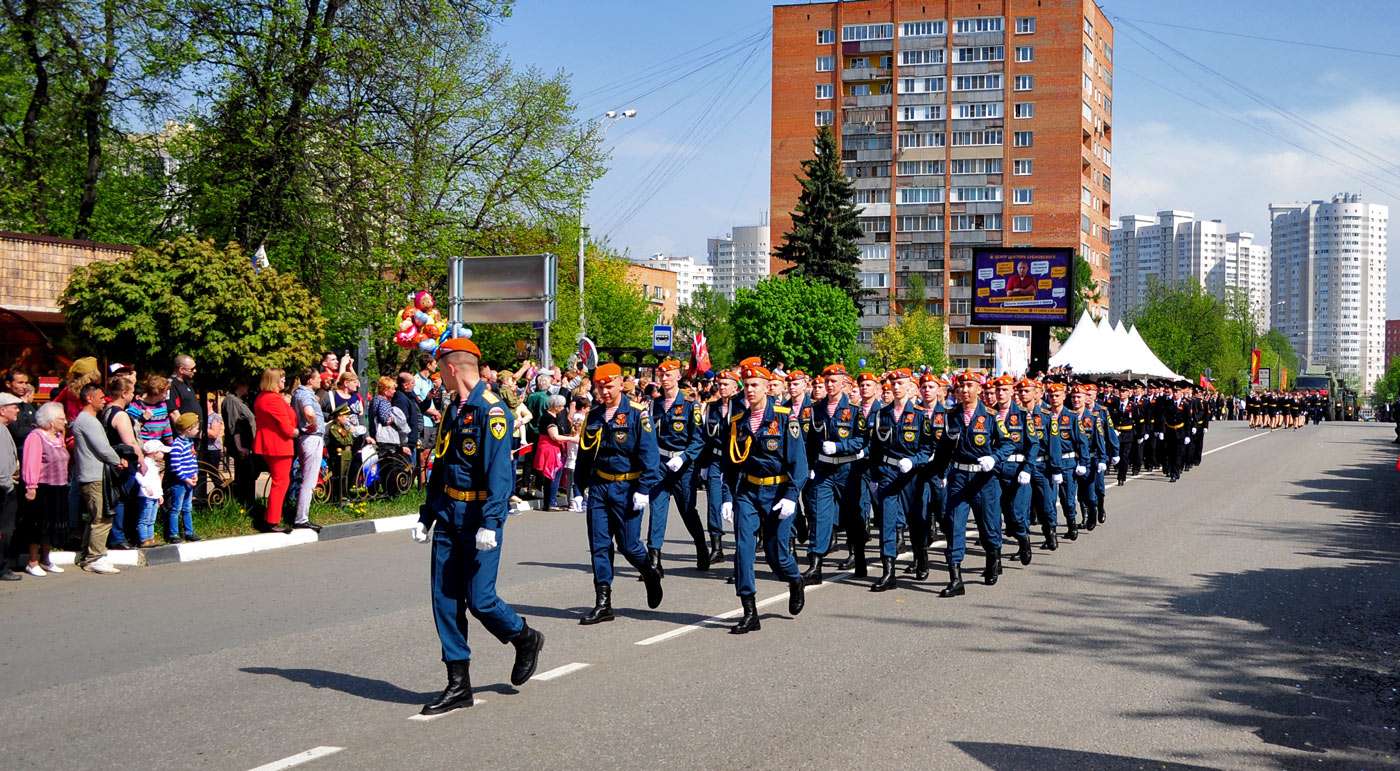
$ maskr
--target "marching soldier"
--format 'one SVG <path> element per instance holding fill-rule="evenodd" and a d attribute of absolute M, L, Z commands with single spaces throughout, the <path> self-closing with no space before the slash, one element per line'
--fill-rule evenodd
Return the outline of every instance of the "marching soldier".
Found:
<path fill-rule="evenodd" d="M 946 490 L 947 448 L 943 441 L 946 430 L 947 408 L 944 400 L 946 384 L 942 377 L 926 371 L 919 378 L 919 403 L 926 420 L 931 424 L 934 452 L 932 459 L 919 470 L 925 519 L 929 524 L 927 549 L 944 518 L 946 503 Z M 918 573 L 917 566 L 912 565 L 904 571 Z"/>
<path fill-rule="evenodd" d="M 724 559 L 722 505 L 727 498 L 727 488 L 723 485 L 722 460 L 726 446 L 730 416 L 743 408 L 737 397 L 739 377 L 734 371 L 722 371 L 717 378 L 717 395 L 703 407 L 702 434 L 704 438 L 704 447 L 700 468 L 705 477 L 707 505 L 707 520 L 710 542 L 707 560 L 712 566 Z"/>
<path fill-rule="evenodd" d="M 681 361 L 668 359 L 659 364 L 656 371 L 662 392 L 651 403 L 651 421 L 655 429 L 659 456 L 665 468 L 660 483 L 651 489 L 647 545 L 648 560 L 659 575 L 664 576 L 661 560 L 671 499 L 675 499 L 678 510 L 695 544 L 697 570 L 708 571 L 710 564 L 704 528 L 693 505 L 694 466 L 704 448 L 701 406 L 686 398 L 679 390 Z"/>
<path fill-rule="evenodd" d="M 880 381 L 872 372 L 863 371 L 855 378 L 860 401 L 857 410 L 857 430 L 864 432 L 866 436 L 866 456 L 856 461 L 850 473 L 855 478 L 850 481 L 858 493 L 858 500 L 853 517 L 842 523 L 847 535 L 849 554 L 847 559 L 838 564 L 837 570 L 845 570 L 854 567 L 854 576 L 866 577 L 868 569 L 866 560 L 865 547 L 869 537 L 869 525 L 874 504 L 873 474 L 874 458 L 870 432 L 882 406 L 878 396 L 880 392 Z"/>
<path fill-rule="evenodd" d="M 1046 385 L 1053 429 L 1058 434 L 1061 453 L 1057 458 L 1048 458 L 1046 463 L 1056 469 L 1051 478 L 1056 485 L 1060 504 L 1067 524 L 1066 540 L 1075 541 L 1078 536 L 1078 520 L 1076 512 L 1079 480 L 1088 472 L 1084 464 L 1091 453 L 1088 435 L 1082 431 L 1078 417 L 1066 404 L 1067 383 L 1053 382 Z M 1052 527 L 1054 526 L 1052 507 Z"/>
<path fill-rule="evenodd" d="M 1098 429 L 1096 418 L 1091 406 L 1092 399 L 1090 389 L 1085 383 L 1074 385 L 1071 396 L 1071 409 L 1081 432 L 1087 439 L 1087 455 L 1080 453 L 1076 471 L 1080 510 L 1080 528 L 1092 531 L 1097 525 L 1097 499 L 1096 476 L 1098 465 L 1103 462 L 1105 451 L 1102 434 Z"/>
<path fill-rule="evenodd" d="M 1103 451 L 1096 463 L 1094 472 L 1096 512 L 1091 512 L 1091 517 L 1096 515 L 1098 524 L 1104 524 L 1106 520 L 1106 476 L 1109 468 L 1120 463 L 1120 439 L 1105 405 L 1099 401 L 1096 386 L 1090 381 L 1089 404 L 1095 415 L 1095 426 Z M 1112 388 L 1111 383 L 1105 380 L 1105 388 Z"/>
<path fill-rule="evenodd" d="M 427 499 L 411 534 L 415 542 L 433 541 L 431 576 L 433 614 L 449 681 L 444 691 L 420 713 L 434 715 L 473 705 L 469 673 L 470 652 L 466 633 L 468 612 L 502 643 L 511 642 L 517 650 L 510 682 L 519 687 L 534 674 L 544 638 L 495 593 L 505 521 L 508 516 L 514 484 L 514 467 L 511 453 L 512 415 L 480 378 L 480 350 L 469 338 L 450 338 L 438 348 L 435 356 L 442 368 L 444 384 L 455 394 L 443 417 L 434 450 L 435 461 L 429 478 Z"/>
<path fill-rule="evenodd" d="M 769 568 L 789 584 L 789 614 L 797 616 L 805 604 L 804 584 L 789 546 L 792 526 L 801 489 L 809 476 L 801 427 L 789 408 L 777 404 L 767 393 L 772 374 L 760 365 L 749 365 L 742 372 L 747 401 L 747 409 L 730 419 L 724 470 L 731 501 L 724 504 L 725 518 L 733 523 L 736 535 L 735 572 L 736 591 L 743 607 L 743 615 L 730 633 L 742 634 L 761 629 L 756 607 L 754 563 L 758 538 L 762 537 Z"/>
<path fill-rule="evenodd" d="M 1011 455 L 1013 449 L 992 415 L 981 402 L 982 382 L 977 374 L 966 370 L 955 378 L 957 404 L 948 411 L 945 441 L 951 449 L 946 491 L 948 504 L 943 529 L 947 536 L 946 556 L 950 583 L 939 593 L 943 598 L 965 595 L 961 566 L 966 547 L 965 529 L 970 512 L 978 524 L 979 540 L 988 558 L 983 575 L 985 585 L 995 585 L 1001 572 L 1000 553 L 1002 538 L 1000 516 L 1000 489 L 993 473 L 997 465 Z"/>
<path fill-rule="evenodd" d="M 585 489 L 590 547 L 595 587 L 595 607 L 579 621 L 585 626 L 613 620 L 611 589 L 613 574 L 611 543 L 638 570 L 646 586 L 648 608 L 656 609 L 662 601 L 662 576 L 649 560 L 641 536 L 641 518 L 650 506 L 649 492 L 662 482 L 657 442 L 647 405 L 622 397 L 622 372 L 617 364 L 609 363 L 598 366 L 592 378 L 599 401 L 590 411 L 581 434 L 576 473 Z"/>
<path fill-rule="evenodd" d="M 830 551 L 835 524 L 860 516 L 858 508 L 860 500 L 859 475 L 853 484 L 852 476 L 858 462 L 864 455 L 866 440 L 863 417 L 858 414 L 858 409 L 843 392 L 846 370 L 841 364 L 825 367 L 822 373 L 827 398 L 810 406 L 810 428 L 807 432 L 809 456 L 815 458 L 812 468 L 812 478 L 804 490 L 813 523 L 813 531 L 809 546 L 808 570 L 802 574 L 805 585 L 822 584 L 825 555 Z"/>
<path fill-rule="evenodd" d="M 878 484 L 876 498 L 880 513 L 882 577 L 871 586 L 871 591 L 880 592 L 895 588 L 894 562 L 898 552 L 898 528 L 907 522 L 913 554 L 916 580 L 927 579 L 928 524 L 920 489 L 920 478 L 913 470 L 931 460 L 933 449 L 932 425 L 913 402 L 912 372 L 907 369 L 897 369 L 892 374 L 893 402 L 882 407 L 872 428 L 873 440 L 874 475 Z"/>
<path fill-rule="evenodd" d="M 1015 380 L 1012 376 L 1004 374 L 992 380 L 989 387 L 995 390 L 997 407 L 995 414 L 998 426 L 1011 448 L 1010 453 L 997 465 L 996 474 L 1000 487 L 1001 514 L 1018 546 L 1017 558 L 1024 566 L 1032 561 L 1029 526 L 1032 497 L 1032 467 L 1041 447 L 1030 429 L 1028 413 L 1013 402 Z"/>
<path fill-rule="evenodd" d="M 795 369 L 783 377 L 786 387 L 786 398 L 778 402 L 790 409 L 793 415 L 797 417 L 803 433 L 804 448 L 808 453 L 809 483 L 814 457 L 806 438 L 811 429 L 812 421 L 812 404 L 816 401 L 809 390 L 810 382 L 806 373 L 799 369 Z M 803 491 L 799 499 L 793 527 L 794 541 L 810 545 L 810 485 L 804 485 Z"/>
<path fill-rule="evenodd" d="M 1190 407 L 1185 402 L 1184 389 L 1178 386 L 1174 395 L 1167 397 L 1160 405 L 1157 439 L 1163 447 L 1163 471 L 1170 482 L 1177 482 L 1181 476 L 1182 450 L 1188 445 L 1190 437 L 1186 432 L 1186 426 L 1190 419 Z"/>
<path fill-rule="evenodd" d="M 1042 401 L 1039 382 L 1023 377 L 1016 385 L 1016 396 L 1020 407 L 1025 411 L 1027 431 L 1034 445 L 1034 456 L 1028 460 L 1027 466 L 1031 474 L 1032 508 L 1041 527 L 1044 540 L 1041 548 L 1052 551 L 1058 548 L 1055 517 L 1056 499 L 1056 485 L 1054 478 L 1060 474 L 1055 468 L 1062 453 L 1059 435 L 1055 428 L 1055 420 L 1046 403 Z"/>
<path fill-rule="evenodd" d="M 1122 486 L 1126 481 L 1133 451 L 1137 447 L 1136 432 L 1136 411 L 1131 399 L 1131 384 L 1127 384 L 1121 393 L 1108 395 L 1105 400 L 1105 406 L 1108 412 L 1109 422 L 1117 433 L 1119 444 L 1118 462 L 1116 463 L 1117 485 Z"/>

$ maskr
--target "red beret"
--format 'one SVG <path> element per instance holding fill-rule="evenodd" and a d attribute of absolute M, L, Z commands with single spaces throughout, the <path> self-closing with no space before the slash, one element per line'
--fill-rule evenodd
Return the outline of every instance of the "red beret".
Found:
<path fill-rule="evenodd" d="M 969 382 L 978 384 L 979 386 L 984 384 L 984 378 L 980 373 L 969 369 L 958 373 L 954 378 L 954 382 L 960 384 Z"/>
<path fill-rule="evenodd" d="M 846 368 L 840 363 L 826 366 L 822 371 L 822 376 L 844 376 L 848 374 Z"/>
<path fill-rule="evenodd" d="M 807 379 L 807 375 L 802 370 L 798 369 L 799 370 L 794 370 L 786 375 L 786 381 L 790 383 L 801 380 Z"/>
<path fill-rule="evenodd" d="M 667 359 L 658 364 L 655 371 L 660 372 L 672 370 L 680 370 L 682 366 L 681 362 L 675 359 Z"/>
<path fill-rule="evenodd" d="M 988 384 L 994 386 L 1009 386 L 1015 384 L 1015 378 L 1008 374 L 1003 374 L 991 379 Z"/>
<path fill-rule="evenodd" d="M 892 379 L 905 379 L 912 378 L 912 371 L 908 368 L 898 368 L 888 373 L 888 376 Z"/>
<path fill-rule="evenodd" d="M 621 377 L 622 373 L 620 366 L 612 361 L 598 366 L 594 372 L 592 379 L 595 384 L 603 383 L 614 378 Z"/>
<path fill-rule="evenodd" d="M 471 339 L 463 337 L 453 337 L 445 341 L 439 345 L 435 353 L 434 359 L 441 359 L 447 355 L 454 352 L 463 352 L 471 354 L 480 359 L 481 355 L 479 348 Z"/>
<path fill-rule="evenodd" d="M 773 380 L 773 375 L 769 370 L 757 364 L 743 367 L 741 374 L 744 380 L 757 378 L 767 380 Z"/>
<path fill-rule="evenodd" d="M 867 371 L 861 371 L 857 377 L 857 382 L 879 382 L 879 380 L 873 372 Z"/>

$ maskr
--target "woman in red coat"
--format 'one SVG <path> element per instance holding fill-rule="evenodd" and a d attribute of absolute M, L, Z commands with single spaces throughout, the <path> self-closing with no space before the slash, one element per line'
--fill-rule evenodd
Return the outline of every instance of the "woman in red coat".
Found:
<path fill-rule="evenodd" d="M 253 450 L 265 463 L 271 477 L 265 521 L 254 523 L 259 530 L 265 532 L 277 531 L 290 532 L 289 528 L 281 527 L 282 509 L 289 489 L 297 422 L 294 411 L 290 405 L 290 396 L 285 393 L 285 375 L 282 369 L 266 369 L 261 377 L 260 390 L 253 407 L 256 427 Z"/>

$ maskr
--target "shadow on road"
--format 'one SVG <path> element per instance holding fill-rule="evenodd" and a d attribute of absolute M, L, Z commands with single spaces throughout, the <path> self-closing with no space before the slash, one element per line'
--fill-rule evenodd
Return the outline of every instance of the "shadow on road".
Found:
<path fill-rule="evenodd" d="M 408 705 L 419 705 L 429 702 L 438 695 L 439 691 L 419 692 L 407 690 L 386 681 L 363 677 L 351 674 L 319 669 L 301 668 L 245 667 L 239 670 L 251 674 L 277 676 L 289 681 L 304 684 L 316 689 L 329 689 L 364 699 Z M 513 687 L 504 683 L 487 685 L 473 685 L 473 692 L 492 692 L 504 694 L 514 694 L 519 692 Z"/>
<path fill-rule="evenodd" d="M 1033 768 L 1043 771 L 1055 769 L 1094 769 L 1098 771 L 1131 771 L 1151 769 L 1155 771 L 1191 771 L 1211 768 L 1210 766 L 1192 765 L 1110 754 L 1037 746 L 996 743 L 954 741 L 950 743 L 987 767 L 993 769 L 1024 769 Z"/>

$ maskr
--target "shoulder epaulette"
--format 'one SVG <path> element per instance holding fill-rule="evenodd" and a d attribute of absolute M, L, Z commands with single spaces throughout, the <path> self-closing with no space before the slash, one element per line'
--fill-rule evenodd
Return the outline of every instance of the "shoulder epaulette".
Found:
<path fill-rule="evenodd" d="M 779 406 L 775 405 L 773 409 L 774 409 L 775 414 L 790 414 L 792 410 L 788 407 L 784 406 Z"/>
<path fill-rule="evenodd" d="M 647 406 L 641 402 L 634 400 L 629 400 L 630 405 L 635 409 L 640 410 L 648 410 Z"/>
<path fill-rule="evenodd" d="M 501 400 L 490 389 L 486 389 L 482 391 L 481 397 L 487 404 L 496 404 Z"/>

